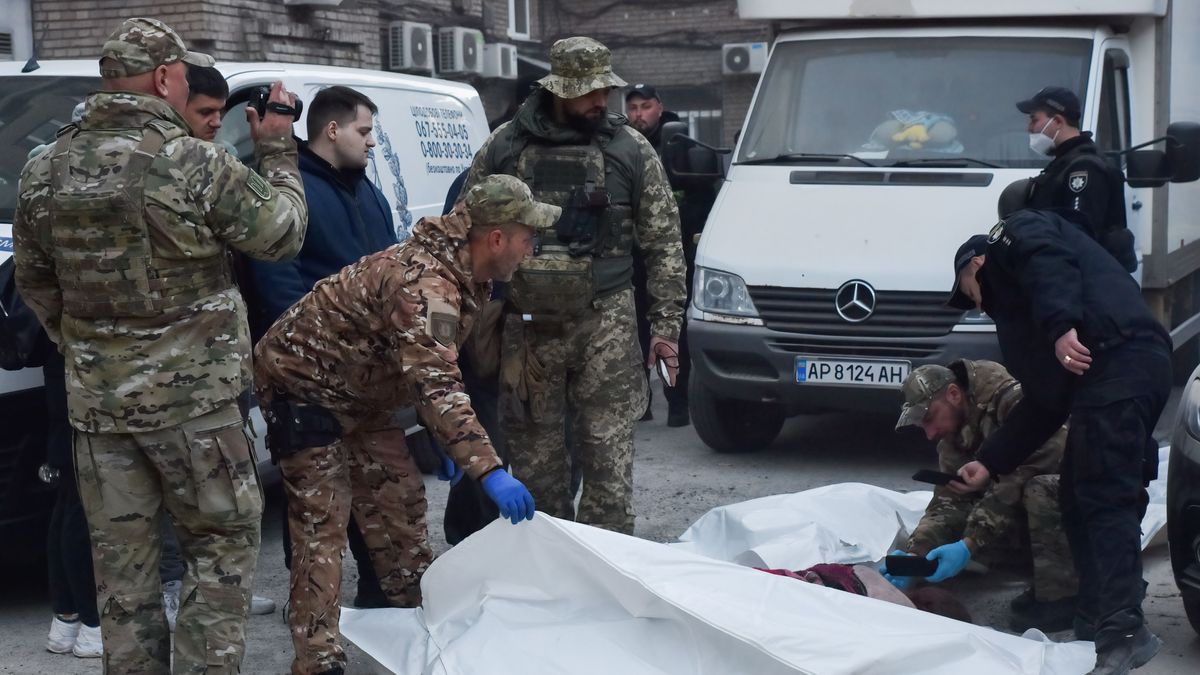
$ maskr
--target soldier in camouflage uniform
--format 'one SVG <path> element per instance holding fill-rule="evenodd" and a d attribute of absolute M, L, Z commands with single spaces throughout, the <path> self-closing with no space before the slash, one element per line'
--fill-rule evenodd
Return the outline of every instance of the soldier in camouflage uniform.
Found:
<path fill-rule="evenodd" d="M 1058 467 L 1062 458 L 1067 429 L 1062 428 L 1021 466 L 994 483 L 983 493 L 965 493 L 954 490 L 953 485 L 935 487 L 934 497 L 906 545 L 906 552 L 924 557 L 940 547 L 963 541 L 973 558 L 991 566 L 1032 557 L 1033 586 L 1014 601 L 1011 622 L 1014 631 L 1036 626 L 1045 630 L 1065 630 L 1071 627 L 1078 585 L 1058 506 Z M 975 458 L 982 441 L 999 429 L 1022 396 L 1021 385 L 1001 365 L 990 361 L 957 360 L 948 367 L 932 365 L 915 369 L 904 383 L 905 405 L 895 428 L 922 427 L 928 439 L 938 441 L 939 471 L 953 473 Z"/>
<path fill-rule="evenodd" d="M 527 484 L 545 513 L 575 520 L 569 457 L 563 439 L 568 414 L 584 481 L 577 520 L 624 533 L 633 533 L 632 489 L 633 423 L 646 407 L 647 387 L 636 330 L 632 288 L 632 249 L 635 241 L 645 257 L 648 278 L 651 363 L 663 358 L 673 383 L 678 364 L 678 341 L 683 315 L 685 271 L 676 203 L 655 149 L 619 115 L 606 111 L 610 89 L 626 84 L 611 71 L 609 49 L 591 38 L 575 37 L 557 41 L 550 50 L 551 72 L 521 106 L 513 120 L 496 129 L 477 154 L 464 185 L 466 190 L 490 174 L 512 174 L 527 183 L 537 198 L 564 207 L 563 223 L 553 237 L 542 237 L 539 252 L 518 270 L 510 290 L 510 310 L 504 329 L 501 374 L 501 409 L 514 473 Z"/>
<path fill-rule="evenodd" d="M 294 255 L 301 245 L 308 217 L 287 114 L 248 115 L 265 180 L 220 148 L 192 137 L 181 113 L 187 101 L 186 63 L 212 66 L 211 56 L 188 52 L 179 35 L 157 20 L 127 19 L 105 42 L 100 62 L 103 90 L 88 97 L 82 123 L 64 128 L 54 144 L 23 169 L 13 230 L 17 286 L 65 357 L 70 420 L 74 428 L 77 479 L 90 528 L 107 673 L 167 673 L 173 660 L 158 574 L 160 513 L 164 508 L 176 526 L 189 569 L 184 579 L 173 654 L 175 673 L 237 673 L 244 651 L 244 624 L 257 557 L 262 500 L 251 449 L 235 399 L 250 381 L 246 309 L 228 271 L 225 246 L 271 260 Z M 271 101 L 286 109 L 293 101 L 276 82 Z"/>
<path fill-rule="evenodd" d="M 503 468 L 466 395 L 457 362 L 460 347 L 491 292 L 491 279 L 506 281 L 531 251 L 535 231 L 554 226 L 561 209 L 535 201 L 525 185 L 511 176 L 495 176 L 477 184 L 448 216 L 422 219 L 405 242 L 366 257 L 321 281 L 268 330 L 256 347 L 256 384 L 287 491 L 292 547 L 290 626 L 296 653 L 292 673 L 340 673 L 346 660 L 338 641 L 341 564 L 351 509 L 361 528 L 383 590 L 393 606 L 414 607 L 421 603 L 420 578 L 433 557 L 427 541 L 425 485 L 402 434 L 389 420 L 394 410 L 411 404 L 456 465 L 478 482 L 512 522 L 533 516 L 533 499 Z"/>

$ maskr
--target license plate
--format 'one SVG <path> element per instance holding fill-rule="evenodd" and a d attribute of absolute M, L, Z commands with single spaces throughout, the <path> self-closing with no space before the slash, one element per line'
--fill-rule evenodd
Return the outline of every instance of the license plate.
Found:
<path fill-rule="evenodd" d="M 911 363 L 907 361 L 852 360 L 802 357 L 797 357 L 795 361 L 795 373 L 796 383 L 803 384 L 847 385 L 899 388 L 911 370 Z"/>

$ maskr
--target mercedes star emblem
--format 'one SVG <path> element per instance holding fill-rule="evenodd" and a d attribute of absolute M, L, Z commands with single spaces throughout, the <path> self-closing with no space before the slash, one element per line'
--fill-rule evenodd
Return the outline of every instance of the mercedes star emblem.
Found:
<path fill-rule="evenodd" d="M 856 323 L 864 321 L 872 315 L 875 310 L 876 300 L 876 294 L 873 288 L 866 282 L 859 280 L 851 280 L 842 285 L 835 294 L 835 308 L 838 315 L 847 322 Z"/>

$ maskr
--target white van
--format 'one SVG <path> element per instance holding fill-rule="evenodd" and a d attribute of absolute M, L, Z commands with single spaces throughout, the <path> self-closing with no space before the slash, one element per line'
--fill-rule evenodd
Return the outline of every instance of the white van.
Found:
<path fill-rule="evenodd" d="M 376 145 L 367 172 L 390 202 L 400 240 L 406 238 L 417 219 L 441 214 L 450 184 L 467 167 L 489 132 L 482 103 L 476 90 L 469 85 L 430 78 L 359 69 L 274 63 L 219 63 L 232 92 L 218 140 L 232 144 L 244 160 L 254 156 L 244 109 L 252 89 L 278 80 L 307 103 L 322 88 L 337 84 L 351 87 L 369 96 L 380 108 L 375 120 Z M 73 107 L 101 85 L 96 61 L 42 61 L 38 69 L 22 74 L 22 63 L 0 63 L 0 174 L 0 263 L 12 254 L 11 225 L 16 204 L 20 172 L 30 149 L 53 140 L 57 129 L 69 122 Z M 40 369 L 17 372 L 0 371 L 0 532 L 21 526 L 36 534 L 45 531 L 44 519 L 52 502 L 52 492 L 37 479 L 37 468 L 44 460 L 45 407 Z M 276 476 L 262 441 L 266 431 L 257 408 L 252 412 L 258 433 L 256 452 L 265 482 Z M 297 137 L 306 137 L 303 117 L 294 127 Z"/>
<path fill-rule="evenodd" d="M 738 0 L 742 19 L 770 20 L 776 36 L 725 180 L 700 242 L 688 327 L 694 364 L 690 396 L 697 433 L 719 451 L 753 450 L 772 443 L 788 415 L 826 410 L 895 412 L 900 402 L 899 385 L 913 367 L 960 358 L 997 358 L 994 324 L 986 315 L 946 308 L 954 251 L 970 235 L 987 231 L 996 220 L 996 202 L 1005 185 L 1036 174 L 1049 160 L 1030 151 L 1025 118 L 1014 105 L 1045 86 L 1064 86 L 1078 93 L 1083 104 L 1082 129 L 1093 131 L 1100 149 L 1114 154 L 1181 129 L 1168 122 L 1200 117 L 1200 93 L 1193 81 L 1199 58 L 1200 3 L 1162 0 L 1016 0 L 999 4 L 947 0 L 856 2 L 848 0 Z M 1141 265 L 1136 273 L 1150 302 L 1179 345 L 1192 344 L 1183 373 L 1195 364 L 1196 313 L 1200 275 L 1200 190 L 1194 185 L 1162 185 L 1183 176 L 1170 153 L 1188 154 L 1173 141 L 1147 154 L 1126 155 L 1127 173 L 1163 179 L 1131 180 L 1124 195 Z M 940 143 L 880 144 L 877 129 L 900 116 L 950 122 L 952 134 Z"/>

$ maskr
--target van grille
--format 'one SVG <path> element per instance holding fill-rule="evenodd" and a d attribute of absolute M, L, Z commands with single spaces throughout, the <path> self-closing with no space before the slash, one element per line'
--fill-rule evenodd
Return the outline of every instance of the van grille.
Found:
<path fill-rule="evenodd" d="M 805 289 L 753 286 L 748 289 L 752 300 L 766 326 L 772 330 L 813 335 L 898 337 L 934 337 L 948 334 L 961 318 L 964 312 L 944 306 L 949 295 L 939 292 L 876 291 L 876 303 L 874 313 L 864 321 L 857 323 L 848 322 L 839 316 L 835 307 L 836 289 Z"/>

